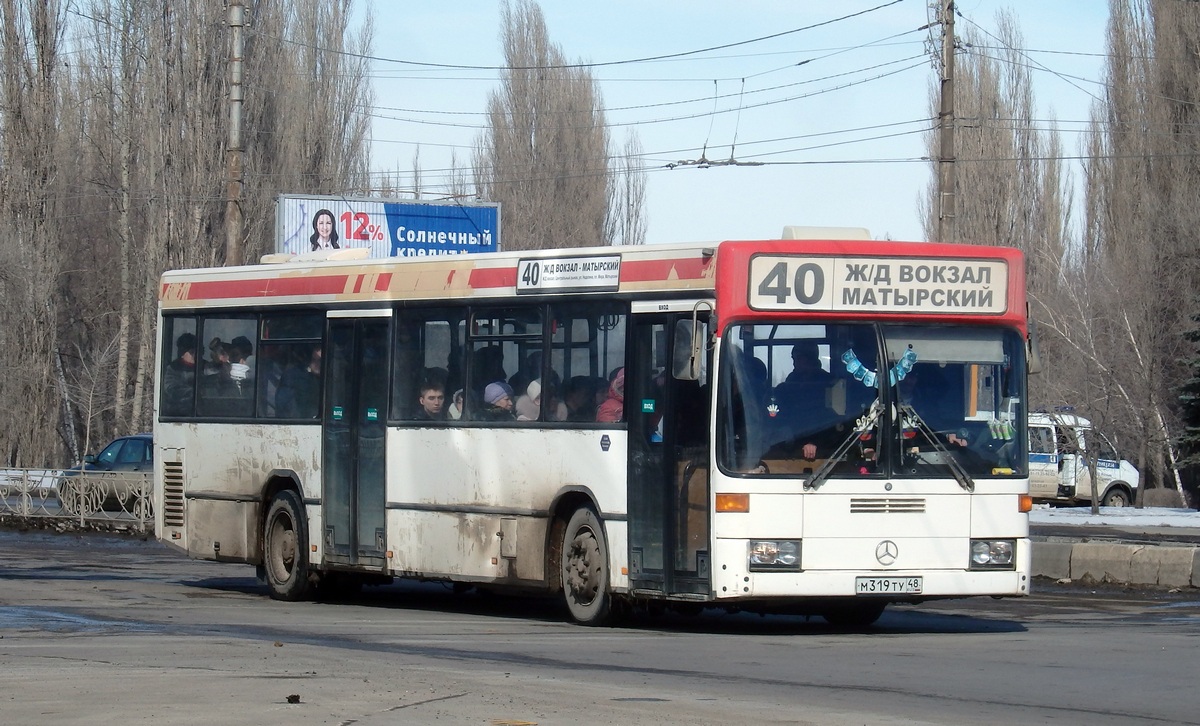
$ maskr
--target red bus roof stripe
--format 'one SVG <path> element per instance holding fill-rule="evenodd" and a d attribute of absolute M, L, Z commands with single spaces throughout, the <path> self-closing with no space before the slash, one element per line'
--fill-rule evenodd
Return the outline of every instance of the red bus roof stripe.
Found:
<path fill-rule="evenodd" d="M 475 289 L 515 287 L 517 280 L 517 270 L 515 266 L 502 268 L 475 268 L 471 270 L 468 280 L 469 287 Z"/>
<path fill-rule="evenodd" d="M 310 295 L 329 295 L 340 294 L 345 291 L 349 275 L 337 275 L 276 278 L 263 278 L 189 282 L 186 299 L 191 300 L 258 298 Z"/>
<path fill-rule="evenodd" d="M 673 268 L 676 279 L 701 279 L 705 277 L 705 273 L 712 261 L 713 257 L 690 257 L 684 258 L 653 260 L 623 260 L 621 266 L 620 282 L 644 282 L 670 279 Z"/>

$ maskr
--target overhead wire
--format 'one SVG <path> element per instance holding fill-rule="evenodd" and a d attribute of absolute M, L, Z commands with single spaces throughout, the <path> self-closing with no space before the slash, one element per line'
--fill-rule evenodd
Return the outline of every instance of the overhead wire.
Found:
<path fill-rule="evenodd" d="M 715 99 L 724 99 L 785 89 L 856 74 L 896 64 L 925 58 L 926 54 L 922 53 L 847 71 L 809 79 L 731 94 L 718 95 L 714 97 L 694 98 L 618 107 L 608 107 L 604 109 L 606 113 L 629 111 L 705 102 Z M 488 116 L 487 111 L 446 111 L 372 105 L 373 110 L 457 116 Z M 578 113 L 576 112 L 560 112 L 564 113 Z M 537 114 L 544 115 L 545 111 Z"/>
<path fill-rule="evenodd" d="M 536 66 L 488 66 L 438 63 L 397 59 L 326 48 L 268 34 L 263 35 L 294 46 L 366 60 L 409 66 L 463 70 L 480 70 L 503 71 L 526 70 L 583 69 L 639 64 L 680 58 L 762 42 L 822 27 L 871 13 L 899 3 L 905 0 L 891 0 L 873 7 L 817 23 L 750 39 L 681 52 L 623 60 Z"/>
<path fill-rule="evenodd" d="M 801 100 L 879 80 L 926 65 L 925 60 L 895 70 L 862 79 L 820 89 L 812 92 L 770 100 L 744 106 L 745 109 L 756 109 Z M 609 122 L 603 125 L 607 128 L 617 128 L 648 125 L 703 118 L 716 114 L 726 114 L 741 110 L 740 108 L 725 108 L 708 112 L 624 122 Z M 439 122 L 416 119 L 393 117 L 382 114 L 368 113 L 370 117 L 424 125 L 455 127 L 459 128 L 484 129 L 485 125 L 461 124 L 446 122 Z"/>

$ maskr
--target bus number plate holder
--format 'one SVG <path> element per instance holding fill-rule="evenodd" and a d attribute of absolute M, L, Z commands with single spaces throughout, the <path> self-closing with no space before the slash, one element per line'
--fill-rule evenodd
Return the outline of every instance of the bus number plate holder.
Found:
<path fill-rule="evenodd" d="M 909 577 L 855 577 L 855 594 L 860 595 L 877 595 L 898 594 L 907 595 L 923 593 L 923 577 L 919 576 Z"/>

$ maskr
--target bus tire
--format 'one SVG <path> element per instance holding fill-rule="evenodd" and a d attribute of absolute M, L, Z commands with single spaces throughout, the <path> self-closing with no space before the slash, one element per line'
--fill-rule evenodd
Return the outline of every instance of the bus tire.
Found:
<path fill-rule="evenodd" d="M 272 598 L 287 601 L 296 601 L 306 598 L 311 590 L 310 573 L 308 558 L 308 529 L 305 511 L 298 495 L 289 489 L 277 493 L 272 500 L 265 520 L 263 538 L 263 552 L 266 581 Z"/>
<path fill-rule="evenodd" d="M 561 562 L 562 587 L 565 603 L 572 618 L 581 625 L 604 625 L 608 620 L 611 609 L 611 597 L 608 580 L 609 562 L 604 532 L 598 515 L 589 506 L 575 510 L 564 528 Z"/>

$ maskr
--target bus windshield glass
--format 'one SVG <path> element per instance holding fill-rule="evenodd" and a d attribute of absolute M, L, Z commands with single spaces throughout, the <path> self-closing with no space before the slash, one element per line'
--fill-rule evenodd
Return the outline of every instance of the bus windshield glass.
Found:
<path fill-rule="evenodd" d="M 724 338 L 717 425 L 718 464 L 727 472 L 744 475 L 798 478 L 865 477 L 955 478 L 966 487 L 973 487 L 973 478 L 1024 476 L 1026 455 L 1019 443 L 1024 425 L 1024 347 L 1019 333 L 1001 328 L 869 324 L 758 323 L 732 326 Z"/>

